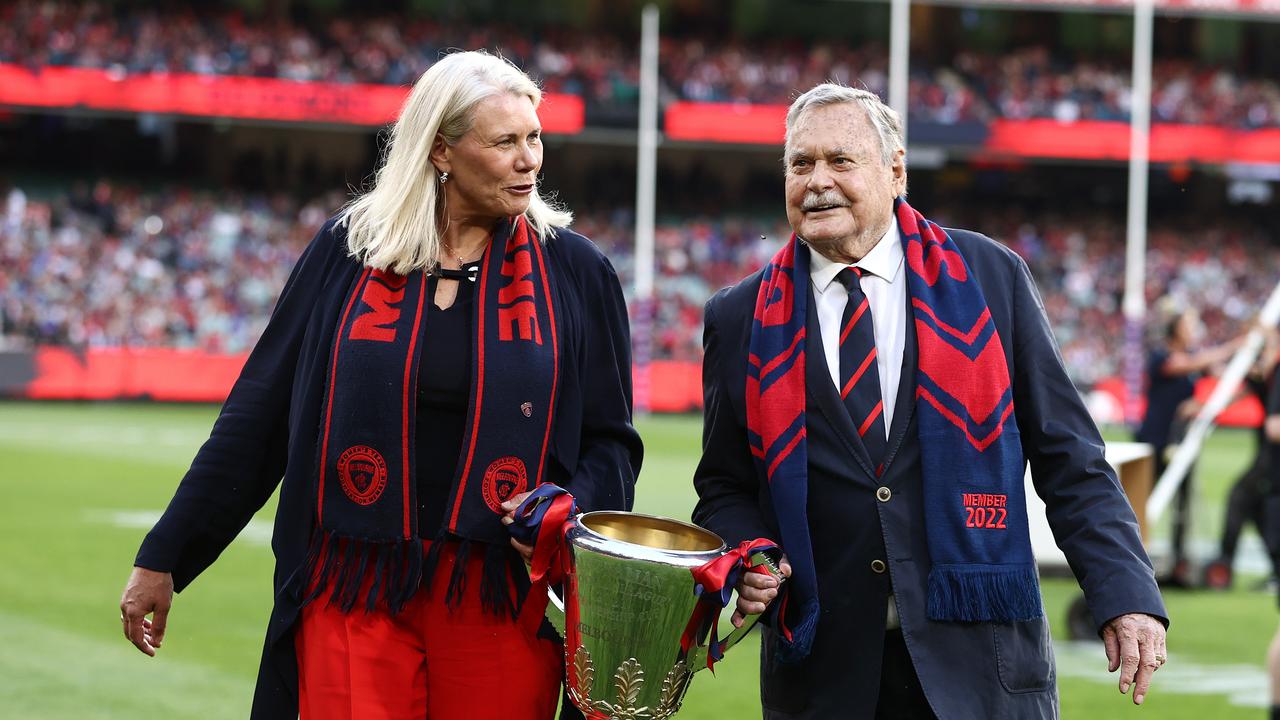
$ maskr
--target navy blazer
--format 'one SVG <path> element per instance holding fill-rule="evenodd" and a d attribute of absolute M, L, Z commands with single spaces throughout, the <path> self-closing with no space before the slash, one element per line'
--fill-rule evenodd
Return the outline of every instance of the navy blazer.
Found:
<path fill-rule="evenodd" d="M 853 424 L 830 379 L 818 329 L 811 282 L 807 339 L 808 518 L 813 541 L 821 614 L 811 655 L 797 664 L 777 661 L 774 632 L 764 627 L 761 654 L 761 692 L 765 718 L 871 718 L 877 704 L 888 593 L 894 592 L 906 644 L 927 698 L 939 719 L 1057 718 L 1058 710 L 1053 653 L 1047 619 L 1008 623 L 935 622 L 926 617 L 927 578 L 931 567 L 924 523 L 921 462 L 914 409 L 917 354 L 913 317 L 907 306 L 907 341 L 884 474 L 877 479 Z M 1137 611 L 1165 619 L 1166 612 L 1130 506 L 1104 454 L 1103 440 L 1066 373 L 1040 299 L 1025 262 L 1013 252 L 979 233 L 949 229 L 986 299 L 1000 336 L 1013 384 L 1017 430 L 1056 540 L 1080 583 L 1099 631 L 1110 618 Z M 706 304 L 704 376 L 705 414 L 703 454 L 693 480 L 699 496 L 693 521 L 720 534 L 730 545 L 760 536 L 778 539 L 777 523 L 747 445 L 745 394 L 747 351 L 761 271 L 718 293 Z M 878 487 L 892 491 L 888 501 L 876 500 Z M 888 573 L 873 570 L 875 560 L 887 562 Z"/>
<path fill-rule="evenodd" d="M 214 561 L 280 484 L 272 547 L 276 558 L 275 595 L 252 711 L 253 718 L 297 718 L 297 666 L 291 634 L 301 606 L 303 564 L 315 516 L 315 451 L 329 358 L 339 311 L 360 264 L 346 253 L 346 230 L 330 219 L 303 253 L 283 290 L 268 325 L 246 363 L 213 428 L 160 520 L 145 538 L 134 563 L 140 567 L 172 573 L 178 592 Z M 577 233 L 558 229 L 545 245 L 563 348 L 552 442 L 546 467 L 548 480 L 568 489 L 583 510 L 630 510 L 643 447 L 631 421 L 631 364 L 628 322 L 622 293 L 614 268 L 594 244 Z"/>

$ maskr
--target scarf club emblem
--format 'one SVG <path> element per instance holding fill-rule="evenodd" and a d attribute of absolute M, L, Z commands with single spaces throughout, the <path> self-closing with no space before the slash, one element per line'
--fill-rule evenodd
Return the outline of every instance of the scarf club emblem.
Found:
<path fill-rule="evenodd" d="M 501 505 L 513 496 L 528 490 L 528 476 L 525 464 L 519 457 L 507 456 L 496 460 L 487 467 L 483 479 L 483 496 L 486 503 L 493 512 L 502 513 Z"/>
<path fill-rule="evenodd" d="M 357 445 L 348 449 L 339 457 L 337 468 L 342 488 L 347 496 L 354 502 L 360 505 L 370 505 L 378 500 L 386 486 L 387 480 L 387 466 L 385 460 L 377 450 L 364 445 Z"/>

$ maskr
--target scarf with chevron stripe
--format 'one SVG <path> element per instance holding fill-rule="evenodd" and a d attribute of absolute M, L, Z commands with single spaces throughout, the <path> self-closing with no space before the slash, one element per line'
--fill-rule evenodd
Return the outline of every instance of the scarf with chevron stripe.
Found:
<path fill-rule="evenodd" d="M 1013 408 L 1013 391 L 1002 345 L 982 291 L 950 236 L 899 198 L 894 204 L 907 266 L 908 297 L 914 312 L 917 335 L 916 415 L 922 462 L 926 530 L 931 563 L 926 614 L 931 620 L 968 622 L 1030 620 L 1043 614 L 1026 519 L 1023 476 L 1025 466 Z M 749 345 L 746 396 L 749 442 L 758 472 L 767 484 L 793 574 L 769 612 L 781 639 L 780 659 L 793 661 L 808 656 L 819 617 L 817 581 L 807 517 L 807 478 L 805 353 L 809 266 L 809 249 L 794 235 L 766 267 L 757 299 Z"/>

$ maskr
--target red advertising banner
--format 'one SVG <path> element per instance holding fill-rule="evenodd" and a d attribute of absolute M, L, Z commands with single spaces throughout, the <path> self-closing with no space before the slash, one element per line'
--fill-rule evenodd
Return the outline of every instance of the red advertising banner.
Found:
<path fill-rule="evenodd" d="M 689 102 L 675 102 L 668 106 L 664 115 L 664 131 L 667 137 L 675 140 L 754 144 L 768 144 L 781 145 L 784 140 L 787 105 L 765 105 Z"/>
<path fill-rule="evenodd" d="M 1063 123 L 1050 119 L 994 120 L 980 149 L 991 155 L 1024 158 L 1059 158 L 1126 161 L 1129 154 L 1129 125 L 1116 121 L 1082 121 Z M 1150 159 L 1155 162 L 1235 162 L 1280 163 L 1280 129 L 1247 130 L 1208 125 L 1156 124 L 1151 128 Z M 666 136 L 674 140 L 779 145 L 784 141 L 786 106 L 678 102 L 668 106 L 665 117 Z"/>
<path fill-rule="evenodd" d="M 31 70 L 14 64 L 0 64 L 0 107 L 84 108 L 105 111 L 171 113 L 180 115 L 376 126 L 395 120 L 408 88 L 381 85 L 318 83 L 247 77 L 184 74 L 117 76 L 106 70 L 56 67 Z M 980 149 L 992 155 L 1026 158 L 1062 158 L 1124 161 L 1128 156 L 1128 124 L 1114 121 L 1084 121 L 1061 123 L 1050 119 L 994 120 Z M 665 112 L 666 137 L 686 141 L 780 145 L 784 138 L 785 105 L 675 102 Z M 1151 129 L 1151 161 L 1237 162 L 1280 163 L 1280 129 L 1247 130 L 1203 125 L 1157 124 Z M 548 93 L 538 111 L 546 133 L 575 135 L 584 128 L 585 110 L 581 97 Z"/>
<path fill-rule="evenodd" d="M 35 375 L 23 396 L 33 399 L 82 399 L 95 400 L 143 398 L 164 401 L 224 401 L 247 359 L 247 354 L 227 355 L 195 351 L 159 348 L 103 348 L 78 351 L 57 347 L 42 347 L 35 350 Z"/>
<path fill-rule="evenodd" d="M 1154 0 L 1154 6 L 1157 12 L 1165 11 L 1183 13 L 1229 15 L 1243 14 L 1252 15 L 1280 15 L 1280 0 Z M 1004 7 L 1025 5 L 1049 8 L 1086 8 L 1119 10 L 1132 8 L 1134 4 L 1133 0 L 968 0 L 969 4 L 984 5 L 992 5 Z"/>
<path fill-rule="evenodd" d="M 395 121 L 409 88 L 387 85 L 302 82 L 270 78 L 176 74 L 119 75 L 108 70 L 61 67 L 46 67 L 35 70 L 12 64 L 0 64 L 0 105 L 22 107 L 71 108 L 126 112 L 147 112 L 204 117 L 218 117 L 352 125 L 380 126 Z M 575 95 L 547 94 L 538 111 L 546 133 L 573 134 L 583 130 L 585 110 L 582 99 Z"/>
<path fill-rule="evenodd" d="M 32 374 L 17 378 L 0 377 L 0 388 L 8 388 L 18 396 L 31 399 L 86 400 L 147 399 L 159 401 L 224 402 L 247 359 L 247 354 L 217 354 L 200 351 L 165 348 L 96 348 L 77 350 L 59 347 L 40 347 L 33 352 L 33 363 L 0 364 L 0 370 L 33 364 Z M 688 412 L 700 409 L 702 400 L 700 364 L 694 362 L 658 361 L 649 365 L 652 409 L 657 412 Z"/>
<path fill-rule="evenodd" d="M 1130 133 L 1128 123 L 1115 121 L 1082 121 L 1063 123 L 1047 119 L 997 120 L 990 125 L 990 134 L 983 149 L 996 154 L 1027 157 L 1128 160 Z M 1244 130 L 1215 126 L 1172 124 L 1154 124 L 1151 130 L 1149 154 L 1152 162 L 1176 162 L 1180 161 L 1280 163 L 1280 129 Z"/>
<path fill-rule="evenodd" d="M 0 386 L 5 394 L 28 399 L 97 400 L 149 399 L 158 401 L 223 402 L 240 373 L 248 354 L 216 354 L 199 351 L 162 348 L 97 348 L 78 351 L 59 347 L 41 347 L 32 352 L 0 354 L 0 358 L 18 362 L 0 362 Z M 701 369 L 699 362 L 655 361 L 648 368 L 652 411 L 663 413 L 699 412 L 702 406 Z M 1255 397 L 1249 396 L 1233 401 L 1216 420 L 1222 426 L 1258 427 L 1264 417 L 1263 408 Z M 1096 384 L 1091 394 L 1106 394 L 1113 399 L 1105 405 L 1118 409 L 1124 407 L 1125 386 L 1119 379 L 1111 378 Z M 1196 397 L 1203 401 L 1212 391 L 1215 381 L 1207 377 L 1196 384 Z M 1099 416 L 1099 422 L 1116 422 L 1119 418 Z"/>

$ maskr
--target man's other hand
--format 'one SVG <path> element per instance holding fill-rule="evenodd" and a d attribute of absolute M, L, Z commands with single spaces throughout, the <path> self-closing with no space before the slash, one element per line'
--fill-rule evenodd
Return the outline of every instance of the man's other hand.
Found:
<path fill-rule="evenodd" d="M 174 583 L 171 573 L 155 571 L 135 566 L 123 592 L 120 604 L 120 618 L 124 635 L 142 652 L 153 657 L 162 644 L 174 592 Z M 153 616 L 148 620 L 147 615 Z"/>
<path fill-rule="evenodd" d="M 1127 693 L 1133 686 L 1133 703 L 1140 705 L 1144 701 L 1153 673 L 1167 661 L 1166 648 L 1166 629 L 1161 621 L 1149 615 L 1135 613 L 1118 616 L 1107 622 L 1102 631 L 1102 637 L 1109 662 L 1109 672 L 1120 670 L 1119 687 L 1120 693 Z"/>

